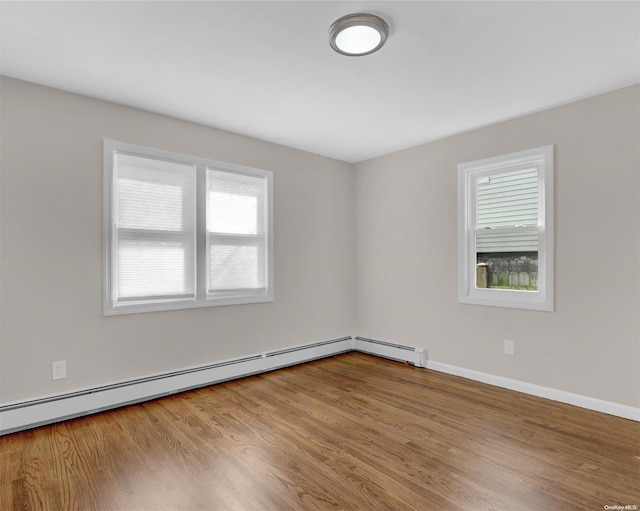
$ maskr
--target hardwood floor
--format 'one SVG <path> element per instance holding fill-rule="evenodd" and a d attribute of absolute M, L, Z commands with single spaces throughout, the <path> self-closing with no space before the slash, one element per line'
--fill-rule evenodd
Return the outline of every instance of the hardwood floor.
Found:
<path fill-rule="evenodd" d="M 630 421 L 489 386 L 464 379 L 356 353 L 351 353 L 306 364 L 0 438 L 0 508 L 4 510 L 333 510 L 506 510 L 510 511 L 603 510 L 616 505 L 640 510 L 640 424 Z"/>

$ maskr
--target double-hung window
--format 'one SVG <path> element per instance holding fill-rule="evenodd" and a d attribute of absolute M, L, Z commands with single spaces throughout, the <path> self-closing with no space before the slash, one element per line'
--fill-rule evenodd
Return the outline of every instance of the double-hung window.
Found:
<path fill-rule="evenodd" d="M 118 314 L 269 301 L 273 301 L 272 220 L 272 176 L 271 172 L 142 147 L 105 139 L 104 144 L 104 263 L 104 314 Z"/>
<path fill-rule="evenodd" d="M 458 165 L 459 302 L 466 303 L 549 311 L 553 309 L 553 145 Z"/>

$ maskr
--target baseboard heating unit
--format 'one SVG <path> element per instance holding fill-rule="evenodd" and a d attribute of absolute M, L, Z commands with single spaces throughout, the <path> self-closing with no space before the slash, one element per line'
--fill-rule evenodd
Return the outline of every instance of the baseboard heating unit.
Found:
<path fill-rule="evenodd" d="M 185 391 L 273 370 L 351 351 L 356 351 L 410 363 L 421 367 L 425 366 L 425 351 L 410 347 L 363 338 L 347 336 L 341 338 L 286 348 L 145 377 L 34 399 L 0 405 L 0 435 L 82 416 L 153 399 Z"/>
<path fill-rule="evenodd" d="M 28 400 L 0 404 L 0 436 L 27 429 L 141 402 L 189 390 L 353 351 L 359 352 L 411 364 L 415 366 L 455 375 L 513 390 L 570 404 L 634 420 L 640 421 L 640 409 L 561 391 L 427 360 L 427 353 L 424 349 L 362 337 L 345 337 L 270 351 L 155 375 Z"/>
<path fill-rule="evenodd" d="M 98 412 L 145 401 L 188 390 L 248 376 L 353 350 L 352 344 L 353 340 L 350 336 L 286 349 L 247 356 L 121 382 L 30 400 L 0 405 L 0 435 Z"/>

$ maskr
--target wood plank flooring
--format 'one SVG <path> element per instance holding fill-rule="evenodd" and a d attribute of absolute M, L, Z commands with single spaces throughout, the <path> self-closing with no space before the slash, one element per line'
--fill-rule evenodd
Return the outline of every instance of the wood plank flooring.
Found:
<path fill-rule="evenodd" d="M 633 422 L 358 353 L 351 353 L 0 438 L 0 508 L 4 510 L 221 510 L 409 510 L 600 511 L 616 505 L 640 510 L 640 423 Z"/>

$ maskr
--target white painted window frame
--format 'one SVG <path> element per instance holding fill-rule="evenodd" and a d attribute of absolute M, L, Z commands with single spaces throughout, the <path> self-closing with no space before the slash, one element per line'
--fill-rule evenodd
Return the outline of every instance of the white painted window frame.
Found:
<path fill-rule="evenodd" d="M 465 163 L 458 164 L 458 303 L 535 310 L 552 312 L 554 308 L 554 149 L 553 144 L 532 149 Z M 476 287 L 475 212 L 475 189 L 478 178 L 503 172 L 508 172 L 534 166 L 538 169 L 538 190 L 539 194 L 538 225 L 525 228 L 515 227 L 499 228 L 499 233 L 518 232 L 522 229 L 538 231 L 538 291 L 507 290 Z"/>
<path fill-rule="evenodd" d="M 104 139 L 103 144 L 103 315 L 112 315 L 138 313 L 241 304 L 269 302 L 274 301 L 273 210 L 273 173 L 269 171 L 186 155 L 112 140 Z M 114 249 L 115 220 L 114 215 L 114 189 L 115 183 L 114 156 L 119 153 L 129 154 L 196 166 L 196 298 L 155 299 L 130 303 L 118 302 L 114 292 L 115 288 Z M 249 290 L 236 290 L 225 292 L 207 293 L 206 212 L 206 178 L 208 169 L 217 170 L 263 178 L 266 185 L 266 254 L 263 271 L 265 272 L 265 289 L 257 291 Z"/>

